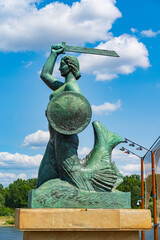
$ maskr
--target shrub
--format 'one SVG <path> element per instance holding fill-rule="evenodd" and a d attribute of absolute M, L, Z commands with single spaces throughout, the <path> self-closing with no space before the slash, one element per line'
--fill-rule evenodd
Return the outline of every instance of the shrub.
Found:
<path fill-rule="evenodd" d="M 1 207 L 0 205 L 0 216 L 13 216 L 14 218 L 14 210 L 10 208 L 7 208 L 3 206 Z"/>

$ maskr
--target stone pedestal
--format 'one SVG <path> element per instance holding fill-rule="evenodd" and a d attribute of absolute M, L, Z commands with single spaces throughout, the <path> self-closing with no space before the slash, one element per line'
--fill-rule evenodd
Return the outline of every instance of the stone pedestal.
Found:
<path fill-rule="evenodd" d="M 151 230 L 151 215 L 149 210 L 118 209 L 16 209 L 15 216 L 15 224 L 17 229 L 24 231 L 24 235 L 23 240 L 73 240 L 114 240 L 139 240 L 139 230 Z"/>

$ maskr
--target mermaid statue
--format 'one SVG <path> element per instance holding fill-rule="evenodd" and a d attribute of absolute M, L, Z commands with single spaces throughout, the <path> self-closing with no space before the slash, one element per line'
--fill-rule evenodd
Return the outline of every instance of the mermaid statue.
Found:
<path fill-rule="evenodd" d="M 61 74 L 65 79 L 64 83 L 57 80 L 52 74 L 58 55 L 63 54 L 64 50 L 62 43 L 51 46 L 51 52 L 41 72 L 41 78 L 47 86 L 53 90 L 53 92 L 50 96 L 50 100 L 46 111 L 46 115 L 48 122 L 50 137 L 46 150 L 40 165 L 37 185 L 38 189 L 30 193 L 30 207 L 77 207 L 77 204 L 73 204 L 73 199 L 78 202 L 78 206 L 83 207 L 83 200 L 88 203 L 87 207 L 92 202 L 90 198 L 94 199 L 94 204 L 91 204 L 93 208 L 97 206 L 95 203 L 97 196 L 103 196 L 103 200 L 111 195 L 103 195 L 101 194 L 121 193 L 115 189 L 124 180 L 122 175 L 116 166 L 115 162 L 111 161 L 111 157 L 112 151 L 117 145 L 123 141 L 121 137 L 114 133 L 108 131 L 104 125 L 98 121 L 92 122 L 94 133 L 94 145 L 92 150 L 84 159 L 80 159 L 77 154 L 79 142 L 78 133 L 84 130 L 88 125 L 91 119 L 92 111 L 89 103 L 82 93 L 77 82 L 77 81 L 81 76 L 78 59 L 74 56 L 64 56 L 61 60 L 59 69 Z M 130 208 L 130 197 L 126 198 L 128 202 L 124 201 L 124 193 L 122 193 L 121 202 L 121 204 L 116 202 L 117 200 L 112 201 L 110 198 L 110 204 L 106 203 L 106 208 L 113 208 L 112 203 L 113 202 L 116 207 L 122 207 L 123 203 Z M 46 200 L 46 193 L 49 197 L 49 200 Z M 72 204 L 68 205 L 70 200 Z M 118 197 L 115 195 L 114 200 Z"/>

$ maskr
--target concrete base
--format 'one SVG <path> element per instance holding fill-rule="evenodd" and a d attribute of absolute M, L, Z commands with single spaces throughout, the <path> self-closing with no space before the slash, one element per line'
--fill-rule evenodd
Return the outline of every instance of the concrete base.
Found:
<path fill-rule="evenodd" d="M 133 240 L 139 240 L 139 230 L 151 230 L 151 215 L 149 210 L 117 209 L 16 209 L 15 216 L 15 222 L 16 228 L 24 231 L 24 236 L 23 240 L 90 240 Z"/>

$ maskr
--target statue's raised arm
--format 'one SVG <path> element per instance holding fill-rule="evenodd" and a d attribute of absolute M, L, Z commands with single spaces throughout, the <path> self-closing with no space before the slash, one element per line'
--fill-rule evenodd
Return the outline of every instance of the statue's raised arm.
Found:
<path fill-rule="evenodd" d="M 59 81 L 55 78 L 52 75 L 53 70 L 55 65 L 56 60 L 58 56 L 58 55 L 62 53 L 64 49 L 61 44 L 56 44 L 51 47 L 51 52 L 45 64 L 44 65 L 40 76 L 43 81 L 44 81 L 46 85 L 54 91 L 58 89 L 59 88 L 65 84 Z"/>

